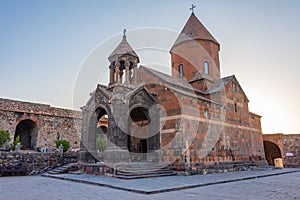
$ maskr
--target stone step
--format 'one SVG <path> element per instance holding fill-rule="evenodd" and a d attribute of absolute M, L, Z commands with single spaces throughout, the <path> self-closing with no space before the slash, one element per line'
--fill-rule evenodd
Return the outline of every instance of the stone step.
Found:
<path fill-rule="evenodd" d="M 167 168 L 153 167 L 142 167 L 144 168 L 140 167 L 139 168 L 137 167 L 124 167 L 120 168 L 116 168 L 117 170 L 122 171 L 134 172 L 135 171 L 155 171 L 165 169 Z"/>
<path fill-rule="evenodd" d="M 136 175 L 132 174 L 131 176 L 121 175 L 114 175 L 114 177 L 121 179 L 130 180 L 135 179 L 150 178 L 162 177 L 167 176 L 173 176 L 178 174 L 175 172 L 165 172 L 167 173 L 155 174 L 148 174 L 138 175 L 138 174 Z"/>
<path fill-rule="evenodd" d="M 74 166 L 78 164 L 76 163 L 71 163 L 64 165 L 54 169 L 48 172 L 50 174 L 57 174 L 64 173 Z"/>
<path fill-rule="evenodd" d="M 130 171 L 139 170 L 153 170 L 164 169 L 168 166 L 167 165 L 152 163 L 127 163 L 129 164 L 124 164 L 116 166 L 116 169 L 123 170 L 132 170 Z"/>
<path fill-rule="evenodd" d="M 158 174 L 171 173 L 173 172 L 168 170 L 164 170 L 148 171 L 144 170 L 142 171 L 117 171 L 117 175 L 131 176 L 142 175 Z"/>
<path fill-rule="evenodd" d="M 151 178 L 155 177 L 170 176 L 178 174 L 166 168 L 167 165 L 158 163 L 123 163 L 125 164 L 121 164 L 116 167 L 116 173 L 114 177 L 122 179 L 128 179 L 126 180 L 132 179 Z"/>

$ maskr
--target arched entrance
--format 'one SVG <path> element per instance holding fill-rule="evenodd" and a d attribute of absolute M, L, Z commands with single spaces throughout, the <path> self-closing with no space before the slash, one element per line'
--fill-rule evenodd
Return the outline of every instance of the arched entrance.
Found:
<path fill-rule="evenodd" d="M 98 134 L 97 136 L 101 135 L 105 134 L 106 135 L 108 131 L 108 116 L 105 111 L 105 114 L 101 115 L 103 116 L 98 116 L 99 120 L 98 118 L 97 130 L 97 134 Z"/>
<path fill-rule="evenodd" d="M 88 126 L 88 141 L 86 146 L 88 149 L 89 153 L 91 153 L 93 157 L 88 157 L 88 160 L 92 161 L 93 160 L 103 160 L 102 156 L 99 156 L 99 152 L 100 152 L 104 151 L 103 147 L 102 150 L 97 143 L 97 139 L 100 137 L 107 142 L 108 124 L 108 115 L 105 109 L 100 107 L 93 113 L 92 113 L 89 119 Z"/>
<path fill-rule="evenodd" d="M 31 149 L 35 150 L 37 147 L 38 129 L 37 124 L 33 121 L 29 119 L 28 119 L 20 121 L 18 124 L 17 123 L 14 139 L 16 139 L 16 137 L 20 136 L 20 139 L 22 144 L 22 148 L 25 149 Z"/>
<path fill-rule="evenodd" d="M 100 135 L 104 135 L 104 134 L 106 135 L 108 131 L 108 115 L 105 109 L 101 108 L 98 108 L 96 111 L 97 122 L 96 126 L 97 132 L 96 130 L 97 134 L 96 137 L 98 137 Z"/>
<path fill-rule="evenodd" d="M 146 108 L 140 107 L 138 107 L 133 109 L 130 113 L 129 125 L 129 129 L 130 134 L 128 134 L 128 148 L 129 152 L 135 153 L 139 153 L 140 154 L 139 159 L 146 159 L 146 154 L 144 153 L 148 153 L 148 142 L 149 132 L 148 134 L 150 121 L 149 116 L 149 112 Z"/>
<path fill-rule="evenodd" d="M 264 142 L 264 146 L 265 156 L 267 161 L 269 165 L 275 166 L 275 159 L 282 158 L 282 156 L 280 148 L 274 143 L 270 141 L 264 141 L 263 144 Z"/>

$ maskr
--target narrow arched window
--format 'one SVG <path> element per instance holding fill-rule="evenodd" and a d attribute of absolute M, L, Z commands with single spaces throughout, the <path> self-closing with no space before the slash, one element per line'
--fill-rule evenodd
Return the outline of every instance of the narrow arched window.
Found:
<path fill-rule="evenodd" d="M 204 112 L 206 120 L 207 119 L 209 118 L 209 113 L 208 109 L 205 109 Z"/>
<path fill-rule="evenodd" d="M 237 91 L 236 84 L 235 82 L 232 82 L 232 87 L 234 92 L 235 91 L 236 92 Z"/>
<path fill-rule="evenodd" d="M 209 64 L 206 60 L 204 63 L 204 72 L 205 74 L 209 74 Z"/>
<path fill-rule="evenodd" d="M 184 75 L 183 70 L 183 64 L 181 64 L 178 66 L 179 70 L 178 68 L 179 74 L 179 78 L 183 78 Z"/>

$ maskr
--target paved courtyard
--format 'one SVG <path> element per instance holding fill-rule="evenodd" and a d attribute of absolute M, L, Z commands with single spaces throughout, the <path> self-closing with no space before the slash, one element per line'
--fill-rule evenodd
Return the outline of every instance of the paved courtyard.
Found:
<path fill-rule="evenodd" d="M 187 189 L 173 191 L 147 195 L 123 190 L 100 186 L 50 178 L 38 176 L 14 177 L 0 177 L 0 199 L 6 200 L 23 199 L 37 200 L 45 199 L 49 200 L 54 199 L 105 199 L 160 199 L 195 199 L 199 200 L 206 199 L 212 200 L 231 199 L 283 199 L 287 200 L 292 199 L 300 199 L 300 172 L 294 172 L 288 171 L 278 171 L 278 173 L 289 172 L 289 173 L 278 175 L 274 175 L 276 171 L 270 172 L 265 172 L 268 177 L 255 178 L 255 173 L 262 174 L 262 172 L 243 172 L 222 174 L 222 180 L 231 180 L 233 176 L 238 176 L 235 181 L 224 183 L 215 184 Z M 176 176 L 174 177 L 164 177 L 156 179 L 142 179 L 134 181 L 130 181 L 108 178 L 110 177 L 101 177 L 106 179 L 106 182 L 114 184 L 118 182 L 120 186 L 127 184 L 132 186 L 137 183 L 136 188 L 154 188 L 150 185 L 163 185 L 171 183 L 175 186 L 180 185 L 172 181 L 187 182 L 192 179 L 192 184 L 197 182 L 210 182 L 215 179 L 216 181 L 221 180 L 219 174 L 214 175 L 183 177 Z M 245 180 L 239 180 L 239 177 L 250 177 L 251 174 L 252 178 Z M 92 180 L 96 176 L 87 176 Z M 140 183 L 145 183 L 139 187 Z"/>

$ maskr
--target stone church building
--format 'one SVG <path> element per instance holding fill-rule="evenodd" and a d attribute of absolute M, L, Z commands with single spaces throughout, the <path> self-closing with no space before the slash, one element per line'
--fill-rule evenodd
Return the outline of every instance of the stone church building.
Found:
<path fill-rule="evenodd" d="M 275 165 L 276 159 L 282 158 L 284 166 L 293 167 L 300 167 L 300 135 L 288 135 L 280 134 L 262 135 L 260 116 L 249 111 L 248 104 L 249 100 L 235 76 L 221 77 L 219 57 L 220 44 L 205 27 L 193 12 L 170 50 L 171 58 L 171 75 L 166 74 L 141 65 L 139 56 L 130 45 L 124 32 L 122 41 L 108 57 L 110 63 L 108 67 L 110 71 L 108 85 L 98 85 L 86 105 L 82 107 L 82 112 L 53 107 L 49 105 L 0 98 L 0 129 L 8 130 L 11 138 L 10 143 L 19 135 L 23 145 L 21 149 L 34 151 L 46 146 L 50 151 L 56 149 L 55 140 L 62 139 L 70 141 L 71 149 L 81 148 L 81 161 L 93 163 L 103 161 L 108 164 L 115 164 L 125 162 L 146 162 L 172 164 L 177 167 L 183 165 L 200 166 L 200 169 L 218 164 L 231 165 L 235 163 L 267 162 L 271 165 Z M 99 140 L 100 136 L 105 142 L 105 148 L 99 150 Z"/>
<path fill-rule="evenodd" d="M 220 44 L 198 19 L 194 13 L 192 13 L 174 44 L 170 49 L 172 70 L 171 76 L 139 64 L 140 58 L 130 45 L 124 32 L 122 40 L 108 58 L 110 63 L 109 68 L 110 72 L 108 85 L 97 85 L 88 102 L 82 109 L 83 113 L 83 124 L 81 145 L 84 160 L 92 162 L 99 160 L 109 163 L 128 162 L 137 162 L 190 163 L 207 163 L 240 161 L 244 162 L 265 160 L 260 116 L 249 111 L 248 104 L 249 100 L 235 76 L 221 77 L 219 56 Z M 108 140 L 107 148 L 100 156 L 96 149 L 96 138 L 101 135 Z M 99 126 L 103 121 L 107 122 L 105 126 Z"/>

